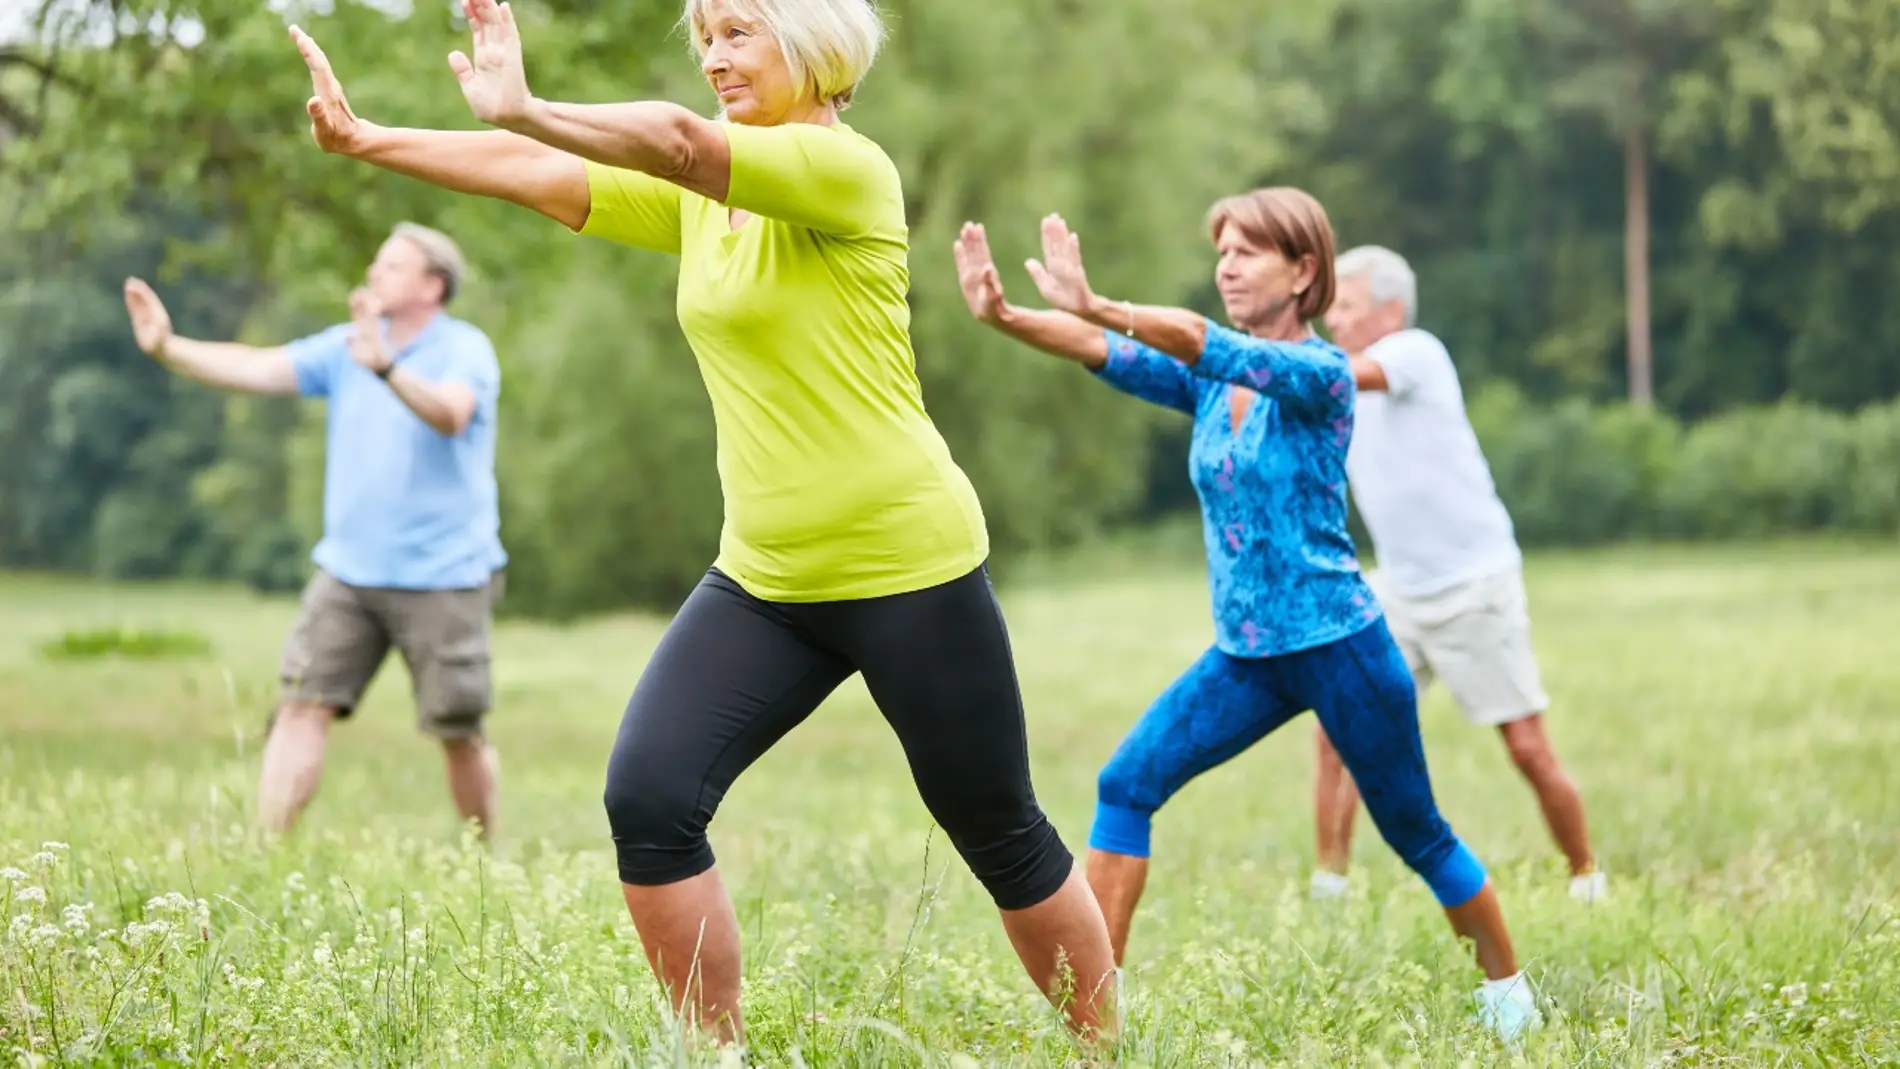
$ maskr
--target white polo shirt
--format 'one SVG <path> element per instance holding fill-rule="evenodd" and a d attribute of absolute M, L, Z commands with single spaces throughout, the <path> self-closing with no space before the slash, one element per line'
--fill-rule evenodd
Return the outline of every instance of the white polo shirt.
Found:
<path fill-rule="evenodd" d="M 1522 560 L 1509 513 L 1499 498 L 1487 464 L 1466 413 L 1458 374 L 1444 345 L 1430 333 L 1417 328 L 1391 333 L 1363 353 L 1383 368 L 1389 387 L 1384 391 L 1358 391 L 1347 465 L 1350 493 L 1370 533 L 1380 573 L 1390 587 L 1406 597 L 1423 597 L 1520 566 Z"/>

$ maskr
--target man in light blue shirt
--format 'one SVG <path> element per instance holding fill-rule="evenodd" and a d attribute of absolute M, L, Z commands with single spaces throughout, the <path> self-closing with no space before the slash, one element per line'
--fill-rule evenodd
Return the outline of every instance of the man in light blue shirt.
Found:
<path fill-rule="evenodd" d="M 452 796 L 461 814 L 492 834 L 498 775 L 497 755 L 482 730 L 491 702 L 489 631 L 506 556 L 500 541 L 494 462 L 500 375 L 492 344 L 479 329 L 444 312 L 465 273 L 461 253 L 446 234 L 405 222 L 394 230 L 367 271 L 367 285 L 350 295 L 351 321 L 273 349 L 175 336 L 163 304 L 144 281 L 128 279 L 124 293 L 138 346 L 167 367 L 211 386 L 263 394 L 294 394 L 328 400 L 323 536 L 312 555 L 317 569 L 302 595 L 302 611 L 283 649 L 282 691 L 265 748 L 258 802 L 259 823 L 275 833 L 289 829 L 312 797 L 320 779 L 330 723 L 350 716 L 393 645 L 409 666 L 420 729 L 443 742 Z"/>

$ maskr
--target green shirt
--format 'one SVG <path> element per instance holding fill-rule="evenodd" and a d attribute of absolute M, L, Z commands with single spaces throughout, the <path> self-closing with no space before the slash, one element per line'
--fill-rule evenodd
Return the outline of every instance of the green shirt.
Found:
<path fill-rule="evenodd" d="M 795 123 L 765 128 L 725 123 L 732 153 L 729 197 L 723 205 L 643 173 L 587 164 L 592 209 L 580 233 L 680 256 L 676 312 L 709 391 L 716 423 L 717 465 L 726 509 L 717 566 L 755 596 L 765 600 L 804 602 L 870 598 L 927 588 L 968 574 L 988 556 L 988 538 L 977 495 L 925 411 L 909 336 L 907 234 L 900 177 L 879 146 L 847 127 Z M 735 231 L 729 224 L 728 207 L 754 213 Z"/>

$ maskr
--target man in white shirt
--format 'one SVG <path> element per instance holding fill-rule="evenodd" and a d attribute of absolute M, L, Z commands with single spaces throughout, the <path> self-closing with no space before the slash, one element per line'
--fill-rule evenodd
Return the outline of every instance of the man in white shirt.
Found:
<path fill-rule="evenodd" d="M 1441 678 L 1469 722 L 1498 727 L 1512 758 L 1536 793 L 1551 833 L 1570 862 L 1572 897 L 1592 901 L 1607 888 L 1590 848 L 1583 805 L 1575 785 L 1550 745 L 1542 715 L 1548 705 L 1531 642 L 1521 558 L 1511 518 L 1501 501 L 1466 413 L 1457 371 L 1440 339 L 1416 327 L 1416 280 L 1405 260 L 1390 250 L 1370 245 L 1346 251 L 1336 262 L 1337 296 L 1325 320 L 1336 344 L 1350 354 L 1359 391 L 1347 467 L 1350 492 L 1371 535 L 1378 570 L 1367 577 L 1422 690 Z M 1344 893 L 1358 793 L 1323 731 L 1319 732 L 1315 790 L 1318 864 L 1312 891 L 1322 898 Z"/>

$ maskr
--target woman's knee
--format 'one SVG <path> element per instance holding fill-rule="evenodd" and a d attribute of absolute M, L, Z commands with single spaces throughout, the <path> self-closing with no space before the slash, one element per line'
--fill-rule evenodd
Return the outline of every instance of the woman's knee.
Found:
<path fill-rule="evenodd" d="M 1000 910 L 1020 910 L 1036 905 L 1055 894 L 1068 878 L 1073 867 L 1073 856 L 1031 795 L 988 805 L 965 803 L 942 806 L 939 820 L 957 851 Z"/>
<path fill-rule="evenodd" d="M 1158 810 L 1164 799 L 1164 791 L 1149 767 L 1153 764 L 1133 747 L 1123 746 L 1104 765 L 1097 777 L 1097 804 L 1123 809 L 1152 812 Z"/>
<path fill-rule="evenodd" d="M 713 858 L 705 833 L 709 818 L 699 798 L 701 784 L 686 779 L 637 753 L 617 749 L 611 760 L 603 800 L 623 882 L 638 885 L 658 885 L 687 878 L 712 867 Z"/>
<path fill-rule="evenodd" d="M 1428 885 L 1441 906 L 1451 909 L 1464 904 L 1481 891 L 1488 880 L 1488 872 L 1480 861 L 1447 826 L 1442 837 L 1425 850 L 1404 858 L 1409 867 Z"/>
<path fill-rule="evenodd" d="M 1488 877 L 1482 864 L 1461 841 L 1437 808 L 1427 785 L 1419 782 L 1417 777 L 1403 776 L 1397 790 L 1390 781 L 1381 781 L 1374 790 L 1361 789 L 1367 808 L 1383 840 L 1413 872 L 1426 882 L 1442 905 L 1449 907 L 1462 904 L 1481 889 Z"/>
<path fill-rule="evenodd" d="M 1523 775 L 1535 782 L 1550 777 L 1559 767 L 1555 753 L 1542 726 L 1541 718 L 1536 716 L 1506 723 L 1501 729 L 1507 750 L 1513 762 Z"/>

